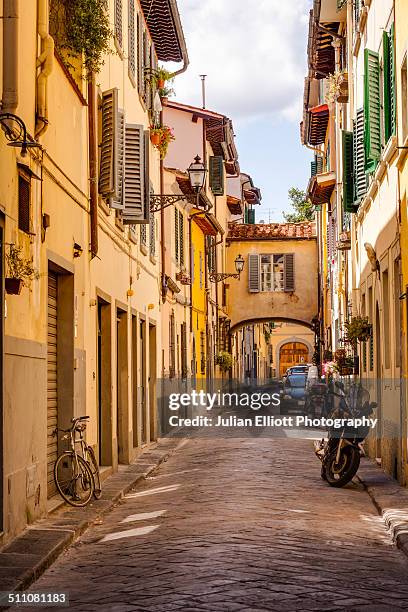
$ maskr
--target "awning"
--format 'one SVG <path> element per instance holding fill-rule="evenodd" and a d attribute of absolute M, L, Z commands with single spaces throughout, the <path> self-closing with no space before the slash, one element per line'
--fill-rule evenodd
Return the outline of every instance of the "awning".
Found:
<path fill-rule="evenodd" d="M 224 231 L 222 227 L 219 223 L 215 216 L 210 213 L 203 215 L 197 215 L 193 218 L 194 222 L 198 225 L 205 235 L 216 236 L 219 234 L 223 235 Z"/>
<path fill-rule="evenodd" d="M 313 176 L 310 180 L 308 188 L 308 194 L 311 201 L 314 206 L 318 206 L 324 204 L 329 203 L 336 184 L 336 177 L 334 172 L 328 172 Z"/>
<path fill-rule="evenodd" d="M 309 70 L 314 77 L 318 79 L 326 78 L 330 74 L 335 73 L 335 51 L 332 44 L 333 38 L 330 32 L 337 34 L 339 27 L 339 21 L 327 22 L 322 23 L 320 14 L 316 14 L 314 10 L 311 10 L 309 24 L 308 55 Z"/>
<path fill-rule="evenodd" d="M 141 7 L 150 33 L 154 43 L 157 56 L 161 61 L 166 62 L 172 61 L 175 62 L 188 61 L 186 46 L 177 4 L 175 0 L 140 0 Z"/>
<path fill-rule="evenodd" d="M 242 207 L 241 200 L 236 197 L 227 195 L 227 205 L 229 210 L 231 214 L 236 215 L 241 215 L 243 211 L 242 212 Z"/>
<path fill-rule="evenodd" d="M 325 142 L 327 129 L 329 120 L 329 109 L 327 104 L 323 104 L 310 109 L 306 113 L 306 127 L 305 136 L 307 136 L 307 142 L 313 146 L 317 146 Z"/>

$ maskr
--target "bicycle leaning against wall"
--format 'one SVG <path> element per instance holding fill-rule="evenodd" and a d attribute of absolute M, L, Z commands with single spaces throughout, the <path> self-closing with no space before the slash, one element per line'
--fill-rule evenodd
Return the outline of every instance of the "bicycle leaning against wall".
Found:
<path fill-rule="evenodd" d="M 72 419 L 72 426 L 67 429 L 55 429 L 55 436 L 60 432 L 65 433 L 60 440 L 69 440 L 69 450 L 64 451 L 57 459 L 54 466 L 54 477 L 57 488 L 64 500 L 69 504 L 73 506 L 83 506 L 87 505 L 93 496 L 98 500 L 102 493 L 101 488 L 100 475 L 98 466 L 93 448 L 87 444 L 83 436 L 89 416 L 80 416 Z M 78 445 L 80 449 L 78 453 L 77 449 Z"/>

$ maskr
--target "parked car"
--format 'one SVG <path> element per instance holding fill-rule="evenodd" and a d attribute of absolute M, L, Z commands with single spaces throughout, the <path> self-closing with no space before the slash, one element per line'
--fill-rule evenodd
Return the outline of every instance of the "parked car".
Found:
<path fill-rule="evenodd" d="M 283 413 L 295 412 L 299 413 L 303 413 L 305 404 L 306 394 L 306 385 L 307 377 L 306 373 L 290 373 L 285 379 L 280 393 L 281 399 L 280 412 Z"/>

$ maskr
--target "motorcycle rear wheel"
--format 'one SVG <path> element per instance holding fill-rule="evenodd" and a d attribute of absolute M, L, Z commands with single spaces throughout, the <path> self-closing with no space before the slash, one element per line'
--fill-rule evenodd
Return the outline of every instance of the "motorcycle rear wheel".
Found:
<path fill-rule="evenodd" d="M 339 464 L 336 463 L 337 450 L 332 451 L 324 462 L 324 471 L 325 479 L 331 487 L 342 487 L 352 480 L 358 470 L 360 463 L 360 451 L 354 446 L 350 445 L 343 448 L 340 455 Z"/>

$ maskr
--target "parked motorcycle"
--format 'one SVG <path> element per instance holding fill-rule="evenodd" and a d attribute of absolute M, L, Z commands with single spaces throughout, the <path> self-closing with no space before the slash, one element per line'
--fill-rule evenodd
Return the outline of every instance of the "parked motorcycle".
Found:
<path fill-rule="evenodd" d="M 355 427 L 345 426 L 339 429 L 330 428 L 328 432 L 328 441 L 323 439 L 315 444 L 315 452 L 322 463 L 321 476 L 331 487 L 342 487 L 352 480 L 359 468 L 361 456 L 365 456 L 362 444 L 369 432 L 369 426 Z M 352 385 L 348 397 L 345 396 L 343 383 L 336 381 L 335 388 L 332 392 L 334 406 L 328 418 L 333 419 L 356 419 L 370 416 L 378 405 L 373 402 L 369 403 L 369 393 L 359 384 Z"/>

